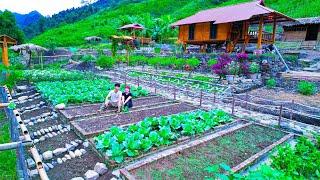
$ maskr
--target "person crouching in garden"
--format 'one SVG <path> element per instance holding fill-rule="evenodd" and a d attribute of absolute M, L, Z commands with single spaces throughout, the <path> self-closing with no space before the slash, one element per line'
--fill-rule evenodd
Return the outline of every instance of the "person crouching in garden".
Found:
<path fill-rule="evenodd" d="M 114 87 L 115 87 L 113 91 L 112 89 L 108 94 L 103 105 L 101 106 L 99 111 L 106 110 L 108 106 L 109 107 L 113 107 L 118 108 L 118 114 L 121 110 L 122 104 L 121 98 L 122 96 L 122 92 L 120 90 L 120 84 L 118 83 L 116 83 Z"/>
<path fill-rule="evenodd" d="M 130 91 L 130 87 L 128 86 L 125 87 L 125 92 L 122 93 L 122 104 L 125 111 L 129 110 L 130 107 L 131 109 L 133 105 L 132 100 L 132 95 Z"/>

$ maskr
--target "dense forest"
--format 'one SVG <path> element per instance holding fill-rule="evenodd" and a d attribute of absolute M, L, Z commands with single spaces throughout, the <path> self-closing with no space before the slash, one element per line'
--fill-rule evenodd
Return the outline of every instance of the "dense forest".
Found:
<path fill-rule="evenodd" d="M 85 0 L 84 2 L 83 0 L 84 6 L 77 8 L 73 8 L 65 10 L 53 15 L 50 17 L 41 17 L 40 19 L 25 27 L 23 27 L 23 30 L 27 38 L 31 38 L 44 32 L 45 30 L 60 26 L 61 26 L 75 22 L 85 18 L 98 12 L 103 9 L 103 10 L 107 10 L 109 7 L 113 7 L 117 5 L 117 4 L 121 2 L 121 0 L 99 0 L 91 4 L 89 0 Z"/>
<path fill-rule="evenodd" d="M 1 35 L 5 34 L 10 36 L 16 39 L 19 43 L 23 43 L 25 41 L 25 37 L 23 32 L 19 29 L 16 23 L 16 21 L 15 17 L 12 13 L 8 11 L 3 11 L 5 12 L 0 12 L 0 35 Z"/>
<path fill-rule="evenodd" d="M 169 24 L 175 21 L 195 13 L 201 10 L 221 6 L 229 5 L 249 1 L 251 0 L 181 0 L 177 1 L 171 0 L 141 0 L 143 1 L 133 3 L 123 2 L 118 6 L 104 10 L 80 21 L 48 30 L 44 33 L 34 38 L 32 42 L 42 45 L 51 47 L 54 46 L 75 46 L 85 44 L 84 37 L 89 36 L 100 36 L 104 38 L 117 33 L 117 28 L 126 23 L 142 23 L 147 29 L 142 33 L 147 36 L 160 40 L 176 36 L 175 31 L 169 28 Z M 319 16 L 320 8 L 320 1 L 298 0 L 291 0 L 289 4 L 287 0 L 266 0 L 266 5 L 292 17 L 300 17 Z M 313 12 L 309 10 L 313 8 Z"/>

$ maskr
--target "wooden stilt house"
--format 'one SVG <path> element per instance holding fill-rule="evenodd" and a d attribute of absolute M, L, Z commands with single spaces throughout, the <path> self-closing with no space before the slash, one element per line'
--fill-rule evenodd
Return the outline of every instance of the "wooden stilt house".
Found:
<path fill-rule="evenodd" d="M 276 28 L 278 22 L 295 21 L 295 20 L 281 13 L 266 7 L 262 0 L 258 1 L 217 8 L 201 11 L 191 16 L 174 23 L 170 26 L 179 28 L 179 35 L 178 39 L 186 46 L 187 44 L 200 45 L 204 49 L 207 45 L 214 44 L 226 44 L 226 50 L 229 52 L 233 51 L 236 45 L 241 43 L 243 44 L 242 49 L 244 50 L 248 43 L 256 43 L 258 49 L 262 49 L 262 44 L 273 44 L 275 40 Z M 273 24 L 273 29 L 271 33 L 263 31 L 264 24 Z M 250 26 L 258 26 L 257 30 L 251 30 Z"/>

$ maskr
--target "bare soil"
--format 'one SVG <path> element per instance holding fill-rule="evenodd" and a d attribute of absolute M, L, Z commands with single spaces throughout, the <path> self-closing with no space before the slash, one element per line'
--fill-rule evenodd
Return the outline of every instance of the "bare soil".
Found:
<path fill-rule="evenodd" d="M 67 118 L 71 120 L 78 117 L 85 117 L 89 116 L 105 114 L 110 113 L 110 111 L 114 111 L 115 110 L 111 108 L 101 112 L 102 113 L 98 113 L 99 108 L 100 110 L 101 103 L 97 103 L 99 104 L 86 105 L 82 106 L 73 106 L 68 108 L 64 110 L 60 110 L 60 114 L 61 113 Z M 169 100 L 159 96 L 152 96 L 150 97 L 145 97 L 141 98 L 133 99 L 133 109 L 136 109 L 140 107 L 141 106 L 145 106 L 149 104 L 161 103 Z"/>
<path fill-rule="evenodd" d="M 273 129 L 255 125 L 251 125 L 235 131 L 223 136 L 222 136 L 202 145 L 180 151 L 179 153 L 169 156 L 148 164 L 130 172 L 138 179 L 190 179 L 194 180 L 203 179 L 206 177 L 213 177 L 204 169 L 215 164 L 225 163 L 231 167 L 234 167 L 283 137 L 285 133 Z"/>
<path fill-rule="evenodd" d="M 284 89 L 280 88 L 274 89 L 268 89 L 264 87 L 252 91 L 248 94 L 250 94 L 264 98 L 268 99 L 288 101 L 294 100 L 295 102 L 303 104 L 320 108 L 320 93 L 317 94 L 312 96 L 307 96 L 299 94 L 295 92 L 289 92 Z"/>
<path fill-rule="evenodd" d="M 190 104 L 184 103 L 179 103 L 177 104 L 168 105 L 161 107 L 155 107 L 151 109 L 146 109 L 128 113 L 111 116 L 103 117 L 97 117 L 79 121 L 73 122 L 79 127 L 88 134 L 99 132 L 106 130 L 110 127 L 116 125 L 122 125 L 134 123 L 142 120 L 147 117 L 153 117 L 164 116 L 172 114 L 181 113 L 179 112 L 189 111 L 197 109 L 197 107 L 189 105 Z"/>

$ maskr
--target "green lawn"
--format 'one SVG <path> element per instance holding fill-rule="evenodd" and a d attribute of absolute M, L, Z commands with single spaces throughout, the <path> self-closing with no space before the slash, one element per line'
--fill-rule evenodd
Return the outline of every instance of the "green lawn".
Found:
<path fill-rule="evenodd" d="M 9 151 L 0 151 L 0 179 L 7 179 L 5 180 L 17 179 L 16 170 L 16 157 L 15 150 L 11 150 Z M 0 112 L 0 144 L 10 142 L 9 126 L 9 122 L 6 119 L 5 113 L 2 109 Z"/>

